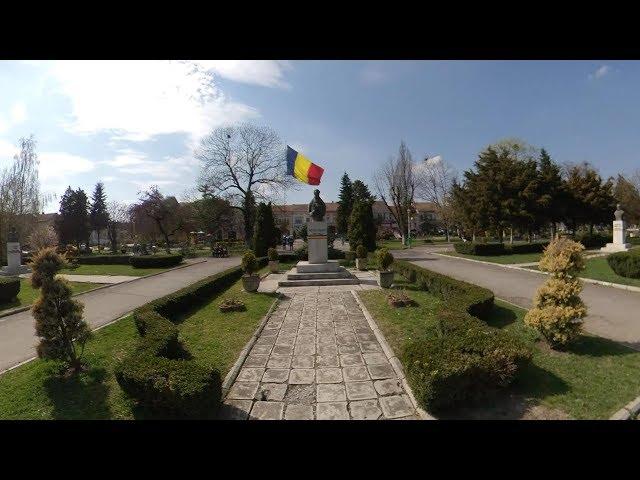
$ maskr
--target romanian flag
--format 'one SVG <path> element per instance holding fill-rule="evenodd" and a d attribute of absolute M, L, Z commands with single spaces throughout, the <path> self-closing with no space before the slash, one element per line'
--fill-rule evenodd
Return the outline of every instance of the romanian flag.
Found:
<path fill-rule="evenodd" d="M 287 174 L 292 176 L 305 183 L 312 185 L 319 185 L 324 169 L 312 162 L 302 154 L 287 146 L 287 152 L 286 156 L 287 160 Z"/>

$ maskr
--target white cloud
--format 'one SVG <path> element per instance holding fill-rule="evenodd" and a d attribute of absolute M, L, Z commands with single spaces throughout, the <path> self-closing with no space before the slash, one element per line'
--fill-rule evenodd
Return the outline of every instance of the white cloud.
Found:
<path fill-rule="evenodd" d="M 268 87 L 290 88 L 290 85 L 283 78 L 286 71 L 292 68 L 290 63 L 286 61 L 262 60 L 201 60 L 195 62 L 204 69 L 212 72 L 230 80 L 243 83 L 252 84 Z"/>
<path fill-rule="evenodd" d="M 134 180 L 130 181 L 131 184 L 137 187 L 138 191 L 143 191 L 148 190 L 152 186 L 156 186 L 160 187 L 177 184 L 177 181 L 169 180 L 165 180 L 159 179 L 157 180 L 142 181 Z"/>
<path fill-rule="evenodd" d="M 42 63 L 48 74 L 56 80 L 57 86 L 56 91 L 69 98 L 72 114 L 63 126 L 70 132 L 88 134 L 111 130 L 113 138 L 137 141 L 149 140 L 153 135 L 176 133 L 185 133 L 199 137 L 218 126 L 258 117 L 258 112 L 250 106 L 229 100 L 215 84 L 211 67 L 207 69 L 197 63 L 182 61 L 146 61 L 54 61 Z M 227 74 L 232 75 L 233 69 L 226 66 Z"/>
<path fill-rule="evenodd" d="M 64 180 L 67 176 L 92 171 L 95 164 L 86 158 L 64 152 L 43 152 L 38 155 L 40 163 L 39 168 L 39 175 L 42 180 L 47 181 Z"/>
<path fill-rule="evenodd" d="M 607 65 L 603 65 L 593 72 L 589 74 L 589 79 L 598 79 L 603 77 L 611 72 L 611 67 Z"/>
<path fill-rule="evenodd" d="M 25 122 L 27 118 L 27 114 L 26 107 L 23 102 L 17 102 L 12 106 L 10 114 L 11 123 L 15 125 Z"/>

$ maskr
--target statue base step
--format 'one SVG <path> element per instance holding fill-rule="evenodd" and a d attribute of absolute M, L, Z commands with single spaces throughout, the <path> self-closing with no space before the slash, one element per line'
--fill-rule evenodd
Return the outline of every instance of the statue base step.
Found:
<path fill-rule="evenodd" d="M 614 243 L 607 243 L 607 245 L 606 246 L 601 248 L 601 251 L 609 253 L 622 252 L 628 251 L 632 246 L 631 244 L 627 243 L 618 244 Z"/>

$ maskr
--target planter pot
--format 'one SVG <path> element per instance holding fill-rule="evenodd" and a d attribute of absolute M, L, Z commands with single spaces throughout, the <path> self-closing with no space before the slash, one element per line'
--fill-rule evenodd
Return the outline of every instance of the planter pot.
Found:
<path fill-rule="evenodd" d="M 279 269 L 279 261 L 277 260 L 273 261 L 269 261 L 268 265 L 271 273 L 278 273 Z"/>
<path fill-rule="evenodd" d="M 392 285 L 394 277 L 394 272 L 392 271 L 379 271 L 378 282 L 379 286 L 383 288 L 388 288 Z"/>
<path fill-rule="evenodd" d="M 260 282 L 260 275 L 244 275 L 242 278 L 243 285 L 245 292 L 254 292 L 258 290 Z"/>
<path fill-rule="evenodd" d="M 362 271 L 366 270 L 367 266 L 367 259 L 365 258 L 356 258 L 356 268 L 361 271 Z"/>

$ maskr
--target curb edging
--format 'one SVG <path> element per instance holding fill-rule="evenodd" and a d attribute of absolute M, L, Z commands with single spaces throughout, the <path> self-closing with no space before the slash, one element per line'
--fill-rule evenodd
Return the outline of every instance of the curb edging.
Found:
<path fill-rule="evenodd" d="M 373 317 L 366 308 L 355 290 L 350 290 L 356 301 L 363 312 L 383 351 L 398 376 L 407 395 L 421 420 L 438 420 L 419 406 L 414 396 L 411 388 L 406 378 L 402 364 L 386 341 L 382 332 L 378 327 Z"/>
<path fill-rule="evenodd" d="M 253 335 L 240 353 L 235 363 L 225 377 L 221 387 L 222 392 L 221 403 L 225 400 L 228 393 L 233 383 L 236 379 L 244 362 L 252 349 L 270 317 L 282 298 L 282 294 L 277 292 L 277 295 L 271 306 L 261 321 Z"/>
<path fill-rule="evenodd" d="M 640 413 L 640 396 L 638 396 L 610 417 L 609 420 L 629 420 L 633 417 Z"/>

